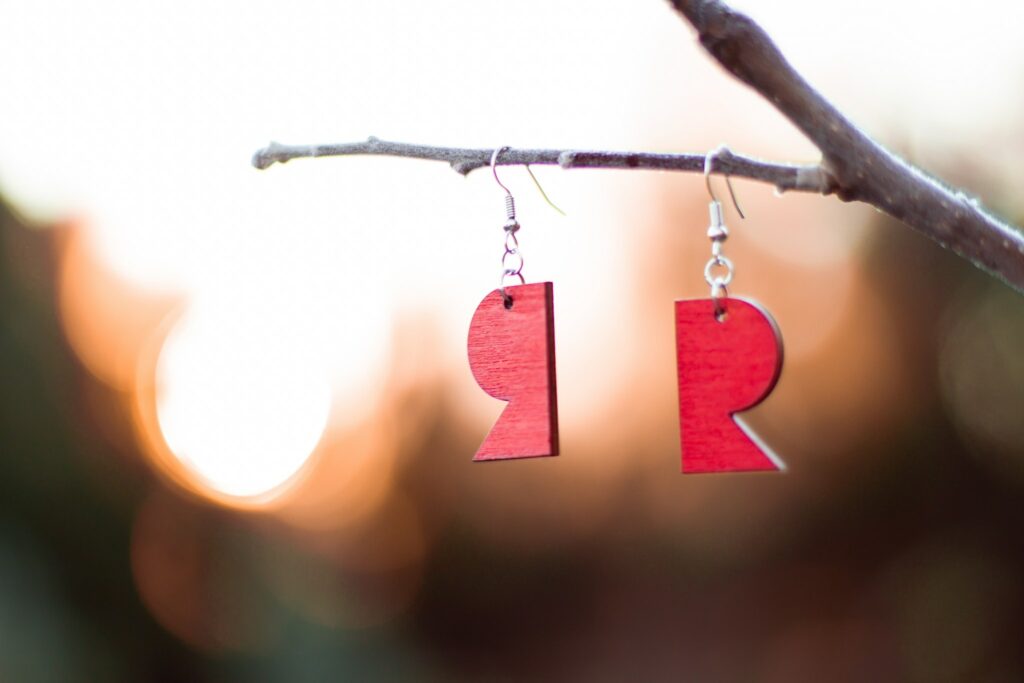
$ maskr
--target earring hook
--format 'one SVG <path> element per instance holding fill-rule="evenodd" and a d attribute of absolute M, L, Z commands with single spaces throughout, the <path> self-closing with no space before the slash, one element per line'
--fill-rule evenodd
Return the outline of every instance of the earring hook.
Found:
<path fill-rule="evenodd" d="M 561 215 L 565 217 L 566 213 L 556 205 L 551 200 L 528 164 L 524 164 L 526 170 L 542 197 L 549 206 Z M 503 152 L 512 149 L 508 146 L 503 146 L 499 148 L 496 148 L 492 154 L 490 164 L 493 176 L 498 185 L 506 192 L 507 198 L 512 196 L 510 190 L 502 183 L 497 174 L 496 168 L 499 155 Z"/>
<path fill-rule="evenodd" d="M 506 231 L 513 234 L 520 229 L 516 218 L 515 201 L 509 189 L 501 181 L 498 176 L 496 169 L 498 157 L 500 153 L 511 148 L 505 146 L 494 149 L 491 159 L 491 164 L 492 173 L 496 182 L 506 192 L 505 203 L 507 219 L 505 226 Z"/>
<path fill-rule="evenodd" d="M 710 181 L 710 175 L 713 169 L 713 163 L 721 153 L 730 152 L 724 144 L 713 150 L 708 152 L 705 158 L 704 165 L 704 174 L 706 186 L 711 199 L 715 202 L 720 202 L 715 194 Z M 735 192 L 728 174 L 723 173 L 732 201 L 739 216 L 745 220 L 745 215 L 738 202 Z"/>
<path fill-rule="evenodd" d="M 497 148 L 493 151 L 490 163 L 493 176 L 497 184 L 505 191 L 506 195 L 511 196 L 511 192 L 501 181 L 498 176 L 496 169 L 497 161 L 500 154 L 510 148 L 507 146 L 504 146 Z"/>

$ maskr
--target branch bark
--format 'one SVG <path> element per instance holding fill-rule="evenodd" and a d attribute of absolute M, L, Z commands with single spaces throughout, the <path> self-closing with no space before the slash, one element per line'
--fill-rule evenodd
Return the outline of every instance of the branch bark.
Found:
<path fill-rule="evenodd" d="M 714 171 L 770 183 L 782 191 L 790 190 L 834 194 L 844 201 L 858 201 L 872 205 L 1024 292 L 1024 234 L 985 211 L 974 197 L 947 187 L 899 158 L 856 127 L 791 66 L 765 31 L 750 18 L 735 11 L 719 0 L 668 0 L 695 28 L 702 46 L 727 71 L 769 101 L 817 146 L 823 157 L 817 165 L 776 164 L 725 151 L 715 158 Z M 372 137 L 364 142 L 323 145 L 289 146 L 273 143 L 255 153 L 252 164 L 261 169 L 296 158 L 361 154 L 396 156 L 446 161 L 462 175 L 488 165 L 493 150 L 438 147 L 382 141 Z M 648 169 L 703 172 L 704 154 L 660 154 L 629 152 L 509 149 L 499 159 L 501 165 L 543 164 L 571 168 Z"/>
<path fill-rule="evenodd" d="M 263 169 L 298 158 L 357 155 L 390 156 L 445 161 L 457 172 L 464 175 L 474 170 L 489 166 L 494 149 L 451 148 L 386 141 L 371 136 L 364 142 L 311 145 L 284 145 L 274 142 L 254 154 L 252 162 L 256 168 Z M 703 173 L 705 154 L 672 154 L 629 152 L 509 148 L 500 155 L 496 165 L 557 165 L 564 169 L 581 168 L 670 170 Z M 828 193 L 827 180 L 820 165 L 800 165 L 773 163 L 742 155 L 723 149 L 713 158 L 713 170 L 727 175 L 771 183 L 781 191 Z"/>
<path fill-rule="evenodd" d="M 829 186 L 840 199 L 871 204 L 1024 292 L 1024 234 L 983 210 L 978 202 L 961 191 L 951 190 L 905 162 L 866 135 L 835 108 L 791 66 L 765 31 L 750 18 L 735 11 L 719 0 L 670 0 L 673 6 L 693 25 L 704 48 L 724 69 L 768 100 L 822 151 L 821 167 L 829 178 Z"/>

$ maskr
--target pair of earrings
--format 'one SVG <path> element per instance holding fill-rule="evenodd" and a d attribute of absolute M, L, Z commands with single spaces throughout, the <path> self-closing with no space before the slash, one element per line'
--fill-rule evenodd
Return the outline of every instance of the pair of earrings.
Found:
<path fill-rule="evenodd" d="M 717 150 L 705 157 L 704 173 L 709 195 L 711 256 L 703 275 L 711 289 L 709 298 L 675 301 L 675 317 L 682 471 L 686 473 L 779 470 L 785 466 L 734 415 L 757 405 L 772 391 L 782 369 L 782 341 L 773 318 L 756 303 L 727 294 L 735 271 L 732 262 L 721 253 L 728 234 L 721 205 L 711 188 L 710 177 Z M 494 178 L 506 194 L 505 246 L 500 287 L 481 300 L 471 321 L 468 337 L 468 359 L 473 376 L 485 392 L 508 403 L 474 456 L 475 461 L 515 459 L 558 455 L 558 439 L 552 282 L 526 284 L 522 274 L 523 262 L 516 234 L 519 229 L 513 196 L 497 176 L 496 165 L 503 146 L 492 153 L 491 168 Z"/>

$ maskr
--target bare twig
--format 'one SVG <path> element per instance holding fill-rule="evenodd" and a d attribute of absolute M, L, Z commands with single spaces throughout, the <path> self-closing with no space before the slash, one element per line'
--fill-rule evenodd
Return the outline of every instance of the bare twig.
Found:
<path fill-rule="evenodd" d="M 295 146 L 272 143 L 254 154 L 252 164 L 261 169 L 297 158 L 355 155 L 380 155 L 446 161 L 457 172 L 464 174 L 489 165 L 493 149 L 450 148 L 385 141 L 370 137 L 366 142 Z M 557 165 L 563 168 L 641 169 L 703 172 L 705 154 L 669 154 L 626 152 L 509 148 L 501 154 L 497 165 Z M 771 163 L 723 150 L 712 159 L 715 172 L 771 183 L 782 191 L 798 191 L 827 193 L 826 179 L 820 166 Z"/>
<path fill-rule="evenodd" d="M 719 0 L 669 0 L 695 28 L 705 49 L 730 73 L 767 99 L 817 146 L 823 155 L 820 164 L 798 165 L 772 163 L 728 152 L 715 157 L 714 171 L 774 184 L 780 191 L 792 190 L 836 195 L 844 201 L 860 201 L 880 209 L 1024 292 L 1024 234 L 983 210 L 977 200 L 960 191 L 950 189 L 898 158 L 853 125 L 788 63 L 766 32 L 748 17 L 733 10 Z M 254 154 L 253 165 L 261 169 L 296 158 L 349 155 L 383 155 L 447 161 L 455 171 L 463 174 L 488 165 L 493 150 L 439 147 L 382 141 L 372 137 L 365 142 L 323 145 L 289 146 L 273 143 Z M 500 157 L 500 165 L 557 165 L 563 168 L 649 169 L 702 172 L 704 154 L 661 154 L 630 152 L 510 149 Z"/>
<path fill-rule="evenodd" d="M 880 209 L 1024 292 L 1024 234 L 984 211 L 976 200 L 959 191 L 951 190 L 905 162 L 860 131 L 791 66 L 765 31 L 748 17 L 735 11 L 719 0 L 670 0 L 676 9 L 694 26 L 705 49 L 730 73 L 767 99 L 822 151 L 821 166 L 827 176 L 829 189 L 844 201 L 861 201 Z"/>

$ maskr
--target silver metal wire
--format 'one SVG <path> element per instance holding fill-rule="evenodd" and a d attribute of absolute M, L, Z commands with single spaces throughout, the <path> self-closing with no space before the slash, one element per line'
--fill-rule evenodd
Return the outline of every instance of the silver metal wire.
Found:
<path fill-rule="evenodd" d="M 713 170 L 713 163 L 716 158 L 723 153 L 731 152 L 724 143 L 714 150 L 708 152 L 705 158 L 704 167 L 704 174 L 706 186 L 709 194 L 714 202 L 719 202 L 714 192 L 710 180 L 710 175 Z M 740 217 L 745 219 L 745 215 L 739 204 L 728 174 L 725 174 L 726 183 L 733 203 Z"/>
<path fill-rule="evenodd" d="M 498 185 L 505 191 L 506 195 L 511 196 L 509 189 L 500 181 L 496 169 L 496 164 L 499 154 L 510 148 L 507 146 L 503 146 L 498 148 L 493 151 L 490 164 L 494 178 Z"/>
<path fill-rule="evenodd" d="M 713 288 L 717 286 L 728 286 L 732 281 L 734 274 L 734 267 L 732 262 L 724 256 L 719 255 L 709 260 L 706 265 L 704 271 L 704 277 L 707 284 Z M 714 268 L 724 268 L 724 274 L 720 275 L 714 275 Z"/>
<path fill-rule="evenodd" d="M 503 227 L 505 231 L 504 250 L 502 257 L 502 271 L 500 281 L 500 288 L 506 308 L 512 308 L 512 298 L 506 291 L 508 278 L 518 278 L 519 284 L 525 284 L 525 279 L 522 273 L 524 261 L 516 234 L 520 228 L 516 217 L 515 202 L 510 190 L 501 182 L 496 171 L 498 158 L 501 153 L 509 148 L 504 146 L 495 149 L 491 158 L 492 173 L 496 182 L 506 193 L 505 200 L 506 222 Z"/>
<path fill-rule="evenodd" d="M 518 253 L 519 245 L 517 236 L 515 231 L 507 230 L 505 238 L 505 252 Z"/>
<path fill-rule="evenodd" d="M 507 219 L 510 221 L 515 221 L 516 217 L 515 203 L 514 199 L 511 194 L 507 194 L 505 198 L 505 204 Z"/>
<path fill-rule="evenodd" d="M 735 268 L 732 262 L 722 254 L 723 243 L 728 239 L 729 233 L 724 221 L 724 213 L 710 182 L 710 175 L 713 169 L 713 163 L 719 154 L 727 152 L 728 148 L 723 145 L 709 152 L 705 157 L 704 168 L 705 183 L 711 200 L 709 204 L 710 225 L 707 230 L 707 235 L 711 243 L 712 258 L 706 263 L 704 270 L 704 279 L 711 289 L 711 297 L 715 304 L 715 318 L 721 322 L 726 316 L 725 300 L 728 296 L 728 287 L 734 278 Z M 734 205 L 741 218 L 746 218 L 740 207 L 728 175 L 724 176 Z"/>

